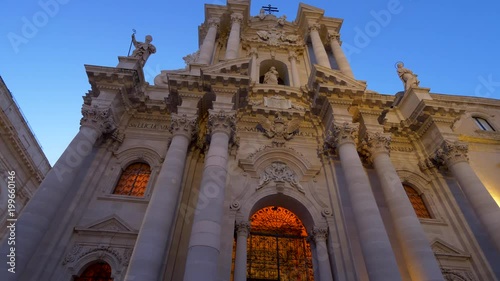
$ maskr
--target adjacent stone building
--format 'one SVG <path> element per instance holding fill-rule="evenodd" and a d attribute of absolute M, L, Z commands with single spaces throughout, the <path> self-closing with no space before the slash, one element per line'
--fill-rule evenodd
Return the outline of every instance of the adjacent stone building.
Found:
<path fill-rule="evenodd" d="M 22 211 L 27 202 L 31 199 L 37 188 L 50 169 L 50 165 L 23 115 L 13 97 L 2 78 L 0 76 L 0 173 L 1 177 L 0 184 L 0 237 L 4 237 L 7 232 L 7 220 L 9 217 L 9 209 L 14 211 L 14 217 L 17 217 Z M 9 189 L 13 191 L 15 195 L 10 198 L 15 208 L 9 208 Z"/>
<path fill-rule="evenodd" d="M 500 280 L 500 204 L 500 101 L 488 99 L 430 93 L 403 64 L 397 66 L 405 91 L 393 96 L 368 90 L 365 82 L 356 79 L 340 47 L 341 19 L 326 17 L 321 9 L 300 3 L 294 22 L 262 12 L 257 15 L 250 14 L 250 1 L 229 1 L 226 6 L 205 5 L 205 20 L 199 29 L 200 51 L 186 57 L 187 69 L 162 71 L 151 86 L 145 82 L 142 67 L 155 49 L 149 36 L 145 42 L 135 42 L 136 50 L 132 57 L 120 57 L 117 67 L 85 65 L 91 89 L 84 97 L 80 130 L 41 185 L 17 223 L 16 274 L 9 274 L 2 262 L 0 280 L 121 280 L 134 281 L 297 280 L 343 281 Z M 10 250 L 4 241 L 0 255 L 5 256 Z"/>

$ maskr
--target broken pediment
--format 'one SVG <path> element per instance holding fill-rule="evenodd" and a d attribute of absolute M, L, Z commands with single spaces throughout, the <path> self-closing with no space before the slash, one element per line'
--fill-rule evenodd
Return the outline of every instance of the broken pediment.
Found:
<path fill-rule="evenodd" d="M 313 71 L 312 71 L 308 85 L 310 89 L 320 88 L 327 89 L 334 89 L 349 90 L 355 92 L 364 92 L 367 86 L 365 81 L 356 80 L 338 70 L 333 70 L 329 68 L 322 66 L 318 65 L 314 65 Z"/>

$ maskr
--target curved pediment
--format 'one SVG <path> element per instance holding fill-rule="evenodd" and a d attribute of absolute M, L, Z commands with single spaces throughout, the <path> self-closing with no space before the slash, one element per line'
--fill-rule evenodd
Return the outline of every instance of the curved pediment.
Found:
<path fill-rule="evenodd" d="M 278 161 L 284 163 L 294 171 L 301 178 L 314 176 L 320 171 L 320 167 L 312 164 L 305 156 L 291 147 L 281 146 L 280 147 L 269 145 L 267 145 L 260 148 L 255 152 L 248 155 L 247 159 L 240 159 L 239 164 L 243 170 L 253 177 L 258 177 L 258 175 L 274 162 Z"/>

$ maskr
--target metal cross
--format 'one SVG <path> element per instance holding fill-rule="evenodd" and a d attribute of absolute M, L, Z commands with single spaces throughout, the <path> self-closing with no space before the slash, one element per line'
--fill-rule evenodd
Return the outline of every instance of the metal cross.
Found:
<path fill-rule="evenodd" d="M 262 6 L 262 10 L 263 9 L 269 13 L 267 14 L 271 14 L 273 12 L 279 12 L 278 8 L 276 7 L 272 7 L 272 5 L 270 4 L 267 6 Z"/>

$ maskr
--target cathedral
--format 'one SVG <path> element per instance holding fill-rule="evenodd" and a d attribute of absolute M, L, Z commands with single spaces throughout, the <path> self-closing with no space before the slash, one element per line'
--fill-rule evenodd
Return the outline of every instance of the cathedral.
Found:
<path fill-rule="evenodd" d="M 145 81 L 143 67 L 156 51 L 151 35 L 143 39 L 133 37 L 134 53 L 120 58 L 117 67 L 84 65 L 91 89 L 84 95 L 79 132 L 49 172 L 2 240 L 0 280 L 19 281 L 405 281 L 499 281 L 500 277 L 500 100 L 432 93 L 402 61 L 395 72 L 402 81 L 401 92 L 392 96 L 367 89 L 367 83 L 356 79 L 341 47 L 340 32 L 343 20 L 325 16 L 323 9 L 300 3 L 293 22 L 262 9 L 258 14 L 250 14 L 250 1 L 228 0 L 226 5 L 205 4 L 205 18 L 199 28 L 200 50 L 185 57 L 186 68 L 159 72 L 152 85 Z"/>

